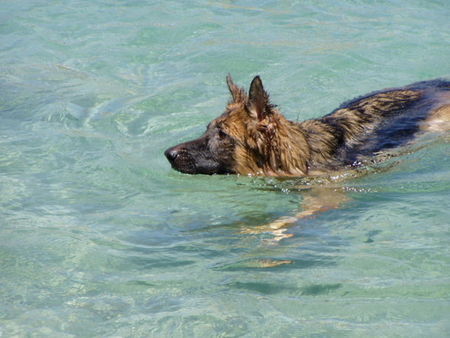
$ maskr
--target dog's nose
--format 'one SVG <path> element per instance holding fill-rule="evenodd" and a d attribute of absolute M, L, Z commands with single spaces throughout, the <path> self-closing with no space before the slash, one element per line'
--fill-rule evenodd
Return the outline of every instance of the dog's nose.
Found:
<path fill-rule="evenodd" d="M 164 153 L 167 159 L 172 163 L 176 158 L 179 154 L 178 150 L 175 148 L 168 148 Z"/>

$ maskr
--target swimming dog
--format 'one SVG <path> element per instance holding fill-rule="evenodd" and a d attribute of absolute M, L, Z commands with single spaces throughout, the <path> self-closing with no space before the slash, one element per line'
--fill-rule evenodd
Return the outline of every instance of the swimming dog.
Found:
<path fill-rule="evenodd" d="M 166 150 L 165 154 L 174 169 L 187 174 L 232 174 L 270 176 L 302 176 L 329 173 L 347 167 L 357 167 L 363 160 L 384 150 L 404 145 L 418 133 L 426 129 L 436 129 L 438 124 L 444 124 L 448 127 L 450 120 L 450 81 L 436 80 L 415 83 L 404 87 L 381 90 L 346 102 L 329 114 L 322 117 L 301 122 L 292 122 L 285 118 L 271 102 L 259 76 L 255 77 L 251 83 L 248 94 L 234 83 L 228 74 L 227 82 L 231 97 L 224 113 L 209 124 L 206 131 L 200 138 L 174 146 Z"/>

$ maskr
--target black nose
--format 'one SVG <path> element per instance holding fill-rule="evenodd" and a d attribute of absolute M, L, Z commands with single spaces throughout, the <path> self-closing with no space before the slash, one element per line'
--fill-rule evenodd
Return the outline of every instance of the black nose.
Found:
<path fill-rule="evenodd" d="M 175 148 L 168 148 L 164 153 L 167 158 L 171 163 L 176 159 L 179 154 L 178 150 Z"/>

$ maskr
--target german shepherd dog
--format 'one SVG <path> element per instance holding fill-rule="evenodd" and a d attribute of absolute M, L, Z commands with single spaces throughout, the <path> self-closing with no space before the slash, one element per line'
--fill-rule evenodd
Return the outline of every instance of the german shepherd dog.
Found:
<path fill-rule="evenodd" d="M 322 117 L 297 123 L 287 120 L 271 102 L 259 76 L 254 77 L 248 92 L 236 85 L 229 74 L 226 79 L 231 98 L 223 114 L 207 125 L 206 131 L 200 138 L 171 147 L 165 151 L 165 155 L 174 169 L 186 174 L 232 174 L 266 176 L 299 176 L 324 175 L 361 166 L 366 160 L 382 152 L 408 143 L 418 133 L 428 130 L 450 130 L 450 81 L 440 79 L 415 83 L 404 87 L 387 89 L 371 93 L 346 102 L 329 114 Z M 322 207 L 314 207 L 313 213 Z"/>
<path fill-rule="evenodd" d="M 270 101 L 259 76 L 255 77 L 251 83 L 248 94 L 228 76 L 227 83 L 232 97 L 224 113 L 209 124 L 206 131 L 200 138 L 180 144 L 166 150 L 165 154 L 174 169 L 187 174 L 231 174 L 269 176 L 301 176 L 328 173 L 347 167 L 357 166 L 365 159 L 382 151 L 405 144 L 422 130 L 435 128 L 438 122 L 450 124 L 450 81 L 438 80 L 419 82 L 405 87 L 382 90 L 348 101 L 326 116 L 298 123 L 287 120 Z"/>

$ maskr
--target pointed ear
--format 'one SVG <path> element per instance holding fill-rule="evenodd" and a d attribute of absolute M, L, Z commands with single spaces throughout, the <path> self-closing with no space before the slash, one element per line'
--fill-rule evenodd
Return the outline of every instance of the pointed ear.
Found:
<path fill-rule="evenodd" d="M 270 111 L 269 106 L 269 96 L 264 89 L 262 82 L 259 76 L 257 76 L 252 80 L 249 91 L 249 96 L 247 104 L 247 108 L 252 115 L 256 117 L 260 120 L 264 119 Z"/>
<path fill-rule="evenodd" d="M 232 97 L 232 101 L 235 102 L 239 102 L 245 100 L 246 96 L 244 90 L 236 85 L 233 81 L 233 80 L 230 74 L 228 74 L 226 78 L 227 85 L 229 90 Z"/>

